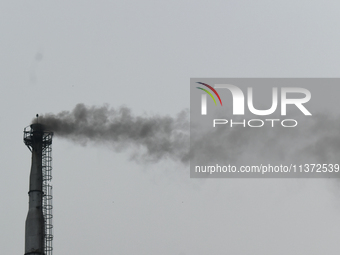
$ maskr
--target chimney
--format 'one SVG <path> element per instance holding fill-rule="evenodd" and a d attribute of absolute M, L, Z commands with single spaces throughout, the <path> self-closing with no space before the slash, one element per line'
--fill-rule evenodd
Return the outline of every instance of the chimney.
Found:
<path fill-rule="evenodd" d="M 50 185 L 51 177 L 51 146 L 53 133 L 45 130 L 43 124 L 35 123 L 24 129 L 24 143 L 29 148 L 32 154 L 31 168 L 29 186 L 29 208 L 26 220 L 25 235 L 25 255 L 52 255 L 52 241 L 53 237 L 52 232 L 52 186 Z"/>

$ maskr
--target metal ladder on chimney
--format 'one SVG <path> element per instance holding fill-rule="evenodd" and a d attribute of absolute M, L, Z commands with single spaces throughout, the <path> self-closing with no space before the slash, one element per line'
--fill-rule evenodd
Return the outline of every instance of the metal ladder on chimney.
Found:
<path fill-rule="evenodd" d="M 43 188 L 43 193 L 42 206 L 45 223 L 45 238 L 44 236 L 45 244 L 45 255 L 52 255 L 53 248 L 52 243 L 53 245 L 53 226 L 52 221 L 53 217 L 52 192 L 52 187 L 51 183 L 52 177 L 52 157 L 51 155 L 52 151 L 51 144 L 46 141 L 51 141 L 52 137 L 51 138 L 51 133 L 45 133 L 43 137 L 43 144 L 45 140 L 46 142 L 43 147 L 42 156 L 42 168 L 43 184 L 42 182 Z"/>

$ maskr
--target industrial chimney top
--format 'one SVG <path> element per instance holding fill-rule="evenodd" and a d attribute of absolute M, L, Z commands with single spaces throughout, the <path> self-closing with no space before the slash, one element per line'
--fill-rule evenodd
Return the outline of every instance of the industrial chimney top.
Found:
<path fill-rule="evenodd" d="M 24 129 L 24 142 L 27 147 L 31 150 L 33 145 L 39 143 L 41 143 L 43 148 L 52 144 L 52 142 L 53 132 L 46 130 L 44 125 L 39 123 L 34 123 Z"/>

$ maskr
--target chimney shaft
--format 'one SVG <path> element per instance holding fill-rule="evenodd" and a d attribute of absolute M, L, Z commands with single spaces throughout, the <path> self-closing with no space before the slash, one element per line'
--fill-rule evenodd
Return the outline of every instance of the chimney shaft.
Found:
<path fill-rule="evenodd" d="M 32 124 L 29 131 L 24 130 L 24 142 L 32 152 L 32 156 L 29 189 L 29 208 L 26 220 L 25 235 L 25 255 L 45 255 L 45 223 L 43 211 L 43 183 L 42 160 L 43 151 L 46 144 L 51 144 L 51 140 L 46 143 L 44 139 L 44 129 L 42 124 Z"/>

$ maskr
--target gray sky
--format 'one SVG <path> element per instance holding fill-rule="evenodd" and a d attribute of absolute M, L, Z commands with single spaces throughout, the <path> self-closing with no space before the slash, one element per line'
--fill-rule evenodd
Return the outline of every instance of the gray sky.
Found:
<path fill-rule="evenodd" d="M 2 140 L 1 155 L 2 168 L 0 182 L 0 246 L 3 254 L 24 254 L 24 225 L 28 207 L 28 180 L 30 165 L 30 153 L 22 141 L 22 131 L 37 113 L 57 112 L 73 109 L 77 103 L 100 106 L 107 102 L 111 107 L 128 106 L 137 115 L 175 115 L 189 106 L 189 77 L 339 77 L 340 3 L 332 1 L 89 1 L 0 1 L 0 104 Z M 139 164 L 129 160 L 130 152 L 117 153 L 104 146 L 89 145 L 85 147 L 57 138 L 53 142 L 54 228 L 54 254 L 158 254 L 170 255 L 240 254 L 338 254 L 340 250 L 338 239 L 340 232 L 340 192 L 336 180 L 277 179 L 203 180 L 189 179 L 189 167 L 175 162 L 164 160 L 154 164 Z"/>

